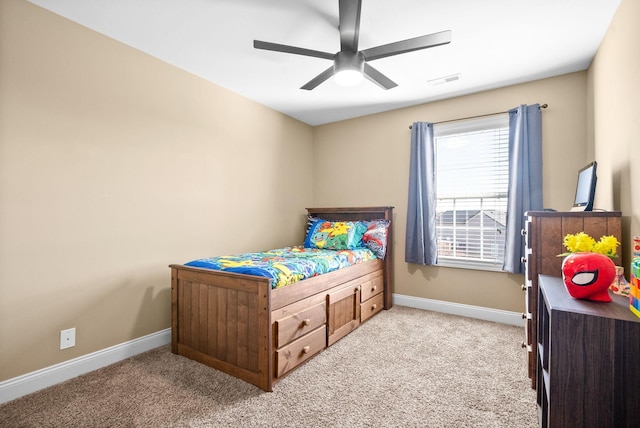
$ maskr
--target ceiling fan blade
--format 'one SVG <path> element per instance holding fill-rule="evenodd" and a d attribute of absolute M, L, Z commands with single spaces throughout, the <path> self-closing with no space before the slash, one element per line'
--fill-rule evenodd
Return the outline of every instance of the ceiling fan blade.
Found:
<path fill-rule="evenodd" d="M 327 69 L 311 80 L 300 88 L 306 90 L 311 90 L 319 85 L 333 76 L 334 72 L 333 65 Z"/>
<path fill-rule="evenodd" d="M 396 42 L 371 48 L 361 51 L 367 61 L 370 61 L 386 57 L 423 49 L 434 47 L 450 43 L 451 39 L 451 31 L 449 30 L 444 31 L 414 38 Z"/>
<path fill-rule="evenodd" d="M 361 0 L 339 0 L 339 21 L 340 41 L 341 51 L 357 52 L 358 48 L 361 8 Z"/>
<path fill-rule="evenodd" d="M 254 48 L 258 49 L 274 51 L 293 54 L 308 56 L 326 59 L 333 60 L 335 54 L 314 50 L 302 48 L 257 40 L 254 40 Z"/>
<path fill-rule="evenodd" d="M 363 71 L 365 76 L 371 81 L 375 83 L 379 86 L 386 90 L 393 88 L 397 86 L 397 84 L 373 67 L 366 63 L 365 62 Z"/>

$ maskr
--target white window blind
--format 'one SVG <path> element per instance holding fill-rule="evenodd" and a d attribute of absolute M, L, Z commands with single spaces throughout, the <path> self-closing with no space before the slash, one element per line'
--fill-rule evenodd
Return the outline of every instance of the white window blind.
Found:
<path fill-rule="evenodd" d="M 494 270 L 502 270 L 504 252 L 509 164 L 508 147 L 508 113 L 434 125 L 436 152 L 436 226 L 438 249 L 438 265 Z"/>

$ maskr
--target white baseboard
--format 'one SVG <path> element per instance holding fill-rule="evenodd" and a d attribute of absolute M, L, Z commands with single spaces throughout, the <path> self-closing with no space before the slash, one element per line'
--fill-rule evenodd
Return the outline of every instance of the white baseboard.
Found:
<path fill-rule="evenodd" d="M 167 329 L 155 333 L 76 358 L 5 381 L 0 382 L 0 404 L 4 403 L 89 372 L 101 368 L 155 348 L 161 346 L 169 344 L 171 339 L 171 330 Z M 468 317 L 508 324 L 522 327 L 524 324 L 520 313 L 415 297 L 403 295 L 393 294 L 393 303 L 398 305 Z"/>
<path fill-rule="evenodd" d="M 6 381 L 0 382 L 0 404 L 7 402 L 39 390 L 73 378 L 83 374 L 112 364 L 163 345 L 169 344 L 171 340 L 171 329 L 167 329 L 89 354 L 79 357 L 42 369 Z"/>
<path fill-rule="evenodd" d="M 524 323 L 521 313 L 468 305 L 403 295 L 393 294 L 393 303 L 398 305 L 444 313 L 468 317 L 512 325 L 520 327 L 524 327 Z"/>

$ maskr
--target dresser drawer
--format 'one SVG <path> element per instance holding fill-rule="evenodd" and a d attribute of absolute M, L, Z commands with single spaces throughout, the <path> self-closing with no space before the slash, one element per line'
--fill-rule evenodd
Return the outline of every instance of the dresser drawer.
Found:
<path fill-rule="evenodd" d="M 282 348 L 275 351 L 276 377 L 280 377 L 293 369 L 314 355 L 321 351 L 326 347 L 327 339 L 325 326 L 322 326 Z"/>
<path fill-rule="evenodd" d="M 324 302 L 306 309 L 301 310 L 293 314 L 275 321 L 275 347 L 279 348 L 296 339 L 312 331 L 321 326 L 324 326 L 326 322 L 326 307 Z"/>
<path fill-rule="evenodd" d="M 383 291 L 384 284 L 384 280 L 382 275 L 379 276 L 365 282 L 361 286 L 361 301 L 364 302 L 371 298 L 371 297 L 380 293 Z"/>
<path fill-rule="evenodd" d="M 365 302 L 361 303 L 361 309 L 360 313 L 361 317 L 361 322 L 363 322 L 372 316 L 376 314 L 382 310 L 384 305 L 384 294 L 380 293 Z"/>

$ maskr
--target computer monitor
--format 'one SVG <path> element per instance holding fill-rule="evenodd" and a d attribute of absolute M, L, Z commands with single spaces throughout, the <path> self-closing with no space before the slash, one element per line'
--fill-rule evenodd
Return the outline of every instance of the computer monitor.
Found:
<path fill-rule="evenodd" d="M 593 161 L 579 170 L 574 203 L 570 211 L 592 211 L 595 193 L 597 177 L 596 174 L 597 162 Z"/>

